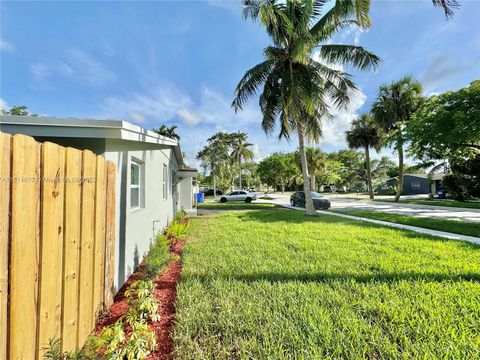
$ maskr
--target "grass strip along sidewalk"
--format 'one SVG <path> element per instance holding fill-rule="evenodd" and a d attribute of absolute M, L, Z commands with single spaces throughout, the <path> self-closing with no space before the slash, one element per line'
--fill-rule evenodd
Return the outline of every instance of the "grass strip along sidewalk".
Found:
<path fill-rule="evenodd" d="M 417 200 L 413 199 L 409 200 L 401 200 L 397 203 L 403 204 L 402 203 L 422 205 L 437 206 L 473 209 L 480 209 L 480 202 L 462 202 L 450 200 Z M 396 202 L 391 199 L 376 199 L 371 201 L 382 202 Z"/>
<path fill-rule="evenodd" d="M 480 223 L 479 223 L 429 218 L 423 218 L 382 212 L 378 211 L 356 210 L 332 210 L 335 212 L 355 216 L 401 224 L 419 227 L 429 229 L 476 237 L 480 237 Z"/>
<path fill-rule="evenodd" d="M 480 304 L 480 246 L 326 215 L 307 219 L 301 211 L 267 210 L 223 211 L 191 219 L 191 235 L 184 249 L 182 278 L 178 286 L 174 335 L 176 359 L 287 359 L 440 358 L 477 358 L 480 350 Z"/>

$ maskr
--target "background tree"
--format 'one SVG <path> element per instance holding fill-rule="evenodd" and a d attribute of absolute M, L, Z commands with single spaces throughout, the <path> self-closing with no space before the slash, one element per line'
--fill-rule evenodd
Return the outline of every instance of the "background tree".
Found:
<path fill-rule="evenodd" d="M 362 114 L 360 118 L 352 122 L 351 130 L 346 132 L 346 138 L 349 147 L 353 149 L 364 149 L 365 153 L 366 174 L 367 180 L 367 188 L 369 193 L 370 199 L 374 199 L 374 195 L 372 181 L 371 163 L 369 149 L 373 148 L 379 152 L 380 148 L 381 136 L 372 118 L 369 114 Z"/>
<path fill-rule="evenodd" d="M 231 142 L 232 150 L 231 154 L 232 158 L 238 161 L 239 175 L 239 189 L 242 189 L 242 160 L 253 160 L 254 154 L 250 148 L 254 145 L 247 142 L 247 134 L 242 132 L 238 132 L 233 134 L 232 133 Z"/>
<path fill-rule="evenodd" d="M 358 169 L 364 167 L 364 163 L 365 159 L 363 154 L 357 151 L 349 149 L 344 149 L 337 152 L 328 153 L 327 157 L 329 161 L 329 171 L 332 170 L 332 164 L 335 162 L 342 165 L 335 167 L 337 172 L 340 179 L 336 182 L 331 182 L 327 184 L 338 184 L 336 185 L 351 187 L 353 182 L 359 180 L 358 173 Z"/>
<path fill-rule="evenodd" d="M 399 80 L 380 86 L 377 98 L 372 107 L 372 111 L 374 119 L 377 124 L 386 134 L 387 144 L 393 145 L 398 153 L 399 165 L 398 187 L 395 197 L 395 201 L 399 201 L 403 188 L 404 158 L 405 128 L 406 124 L 410 119 L 412 115 L 419 106 L 422 99 L 422 86 L 418 81 L 414 81 L 410 76 L 406 76 Z"/>
<path fill-rule="evenodd" d="M 263 115 L 262 126 L 267 135 L 274 131 L 277 119 L 280 123 L 280 136 L 288 139 L 292 131 L 297 132 L 306 201 L 306 215 L 316 215 L 311 196 L 309 175 L 305 149 L 305 141 L 318 141 L 321 134 L 321 118 L 329 115 L 327 100 L 332 99 L 335 107 L 347 106 L 349 98 L 349 91 L 356 88 L 349 74 L 313 60 L 311 56 L 314 49 L 319 49 L 320 55 L 327 63 L 350 64 L 360 69 L 375 68 L 380 62 L 378 57 L 359 46 L 322 44 L 330 40 L 335 33 L 348 25 L 355 25 L 365 28 L 370 27 L 369 10 L 370 0 L 337 0 L 333 7 L 324 11 L 325 2 L 318 0 L 297 1 L 293 0 L 280 1 L 244 0 L 244 13 L 245 17 L 257 20 L 265 27 L 273 45 L 263 50 L 266 60 L 247 71 L 236 88 L 236 96 L 232 104 L 239 111 L 247 100 L 255 95 L 262 85 L 263 88 L 259 103 Z"/>
<path fill-rule="evenodd" d="M 258 165 L 257 171 L 262 182 L 273 187 L 275 191 L 278 185 L 283 193 L 285 190 L 285 186 L 291 183 L 292 179 L 298 174 L 298 169 L 295 164 L 294 159 L 294 153 L 274 153 L 261 161 Z"/>
<path fill-rule="evenodd" d="M 223 132 L 219 132 L 207 139 L 207 145 L 202 148 L 198 153 L 196 159 L 202 161 L 202 165 L 205 169 L 209 169 L 212 177 L 214 193 L 215 195 L 217 194 L 216 183 L 217 177 L 224 175 L 224 167 L 229 158 L 229 134 Z M 225 182 L 221 181 L 223 187 L 225 187 Z"/>
<path fill-rule="evenodd" d="M 438 160 L 451 159 L 458 157 L 474 157 L 480 150 L 480 80 L 475 80 L 468 87 L 455 91 L 449 91 L 439 95 L 433 96 L 425 100 L 413 115 L 406 128 L 406 137 L 410 142 L 409 153 L 419 159 L 434 159 Z"/>
<path fill-rule="evenodd" d="M 305 148 L 308 170 L 310 178 L 310 185 L 312 191 L 317 191 L 316 178 L 318 173 L 322 171 L 325 172 L 327 167 L 327 159 L 326 154 L 317 148 L 311 147 L 307 147 Z M 298 150 L 295 154 L 295 158 L 296 162 L 299 168 L 301 172 L 301 161 L 300 156 Z"/>
<path fill-rule="evenodd" d="M 9 109 L 1 109 L 0 112 L 3 115 L 7 115 L 26 116 L 34 116 L 34 117 L 38 116 L 37 114 L 29 112 L 27 106 L 22 105 L 18 106 L 14 105 Z"/>
<path fill-rule="evenodd" d="M 168 137 L 173 139 L 180 140 L 180 136 L 176 133 L 177 125 L 172 125 L 171 127 L 167 127 L 167 126 L 163 124 L 159 128 L 153 129 L 151 130 L 162 136 Z"/>

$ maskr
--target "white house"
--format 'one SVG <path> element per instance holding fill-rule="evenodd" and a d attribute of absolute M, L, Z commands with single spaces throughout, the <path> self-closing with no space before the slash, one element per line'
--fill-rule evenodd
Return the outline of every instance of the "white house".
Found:
<path fill-rule="evenodd" d="M 192 216 L 196 214 L 193 184 L 197 175 L 197 170 L 187 167 L 184 161 L 179 142 L 173 139 L 161 136 L 153 132 L 124 121 L 1 115 L 0 120 L 0 131 L 12 134 L 20 133 L 34 137 L 39 142 L 50 141 L 63 146 L 89 150 L 114 162 L 117 168 L 116 187 L 116 215 L 115 284 L 118 289 L 128 278 L 148 250 L 151 241 L 157 233 L 171 221 L 177 210 L 183 209 Z"/>

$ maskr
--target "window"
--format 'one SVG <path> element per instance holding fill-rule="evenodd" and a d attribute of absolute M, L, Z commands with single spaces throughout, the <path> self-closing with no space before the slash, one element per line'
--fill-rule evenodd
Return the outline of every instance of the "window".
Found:
<path fill-rule="evenodd" d="M 167 165 L 163 164 L 163 176 L 162 180 L 163 190 L 163 198 L 164 200 L 167 199 Z"/>
<path fill-rule="evenodd" d="M 416 180 L 412 180 L 411 183 L 411 189 L 419 190 L 421 188 L 420 181 Z"/>
<path fill-rule="evenodd" d="M 172 193 L 172 197 L 176 197 L 176 187 L 177 183 L 176 179 L 176 175 L 174 171 L 172 171 L 171 174 L 171 179 Z"/>
<path fill-rule="evenodd" d="M 144 175 L 143 174 L 143 167 L 144 167 L 143 163 L 138 162 L 132 159 L 131 164 L 131 168 L 130 197 L 130 208 L 134 209 L 143 207 L 143 189 L 144 185 L 143 180 Z"/>

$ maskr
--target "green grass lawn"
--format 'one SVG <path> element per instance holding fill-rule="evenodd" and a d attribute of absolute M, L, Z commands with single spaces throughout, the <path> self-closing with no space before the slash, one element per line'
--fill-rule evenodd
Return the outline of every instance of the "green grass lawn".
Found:
<path fill-rule="evenodd" d="M 335 212 L 356 216 L 380 220 L 396 223 L 414 226 L 436 230 L 471 236 L 480 237 L 480 223 L 469 222 L 428 218 L 421 218 L 390 213 L 386 213 L 379 211 L 353 210 L 335 210 Z"/>
<path fill-rule="evenodd" d="M 480 209 L 480 202 L 462 202 L 451 200 L 439 200 L 441 199 L 433 200 L 413 200 L 415 199 L 407 200 L 401 200 L 400 198 L 400 203 L 406 203 L 424 205 L 441 206 L 450 207 L 463 208 Z M 387 202 L 395 202 L 391 199 L 376 199 L 372 201 Z"/>
<path fill-rule="evenodd" d="M 278 205 L 267 203 L 259 203 L 255 201 L 251 203 L 239 202 L 225 202 L 227 203 L 212 202 L 202 203 L 198 205 L 199 209 L 205 208 L 206 209 L 225 209 L 232 210 L 239 209 L 237 210 L 259 209 L 265 209 L 279 207 Z"/>
<path fill-rule="evenodd" d="M 480 247 L 472 244 L 441 239 L 330 216 L 307 218 L 299 211 L 266 209 L 243 211 L 227 211 L 191 219 L 191 236 L 184 249 L 182 279 L 178 286 L 174 335 L 177 359 L 421 359 L 446 358 L 471 359 L 480 357 Z"/>

